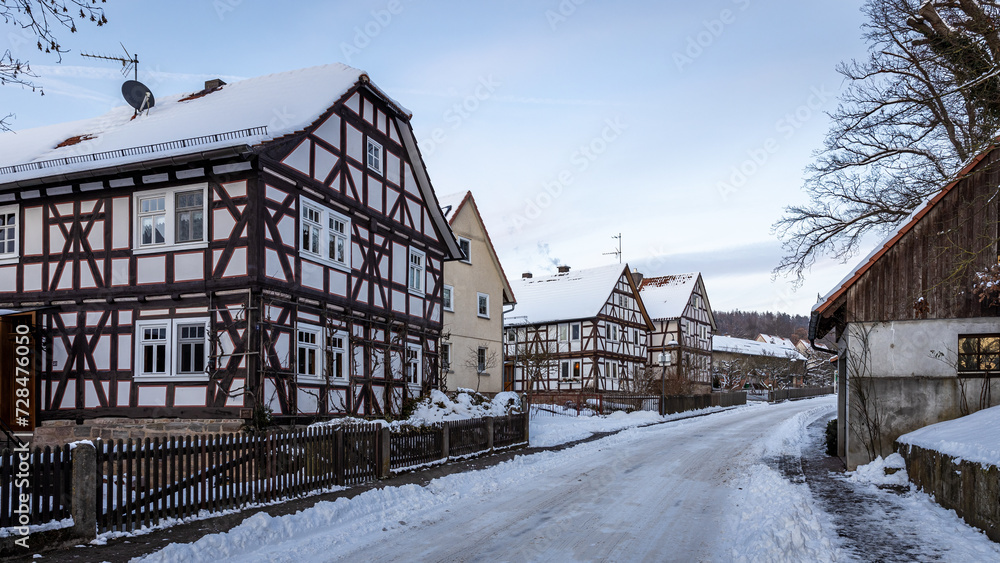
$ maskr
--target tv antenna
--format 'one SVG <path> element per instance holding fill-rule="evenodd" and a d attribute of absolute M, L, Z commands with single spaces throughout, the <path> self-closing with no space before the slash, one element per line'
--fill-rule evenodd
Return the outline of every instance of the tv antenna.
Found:
<path fill-rule="evenodd" d="M 81 56 L 98 59 L 118 61 L 122 63 L 122 75 L 127 76 L 129 70 L 134 70 L 134 80 L 137 81 L 138 65 L 139 61 L 137 55 L 130 55 L 122 43 L 120 43 L 125 53 L 126 57 L 93 54 L 87 53 L 81 53 Z"/>
<path fill-rule="evenodd" d="M 622 235 L 620 232 L 618 235 L 610 237 L 618 241 L 617 245 L 617 249 L 611 252 L 606 252 L 601 255 L 614 255 L 618 257 L 620 264 L 622 261 Z"/>
<path fill-rule="evenodd" d="M 137 80 L 139 62 L 137 54 L 133 55 L 129 53 L 122 43 L 120 43 L 125 53 L 126 57 L 81 53 L 81 56 L 98 59 L 117 61 L 122 63 L 122 74 L 126 76 L 131 69 L 134 73 L 134 79 L 126 81 L 122 86 L 122 94 L 128 104 L 135 109 L 133 118 L 143 111 L 147 111 L 155 105 L 155 99 L 150 89 Z"/>

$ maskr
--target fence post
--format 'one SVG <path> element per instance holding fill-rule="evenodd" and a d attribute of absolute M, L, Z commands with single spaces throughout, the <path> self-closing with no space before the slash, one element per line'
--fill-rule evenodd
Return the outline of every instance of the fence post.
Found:
<path fill-rule="evenodd" d="M 494 417 L 490 416 L 484 418 L 486 422 L 487 440 L 487 450 L 491 452 L 494 448 L 494 429 L 495 431 Z"/>
<path fill-rule="evenodd" d="M 73 530 L 74 535 L 80 538 L 89 539 L 96 539 L 96 490 L 95 486 L 97 469 L 96 450 L 91 443 L 79 443 L 72 451 L 72 480 L 71 515 L 74 521 Z"/>
<path fill-rule="evenodd" d="M 659 398 L 659 413 L 661 417 L 666 415 L 666 412 L 665 407 L 666 409 L 665 400 L 665 396 L 661 394 Z"/>
<path fill-rule="evenodd" d="M 345 470 L 346 460 L 344 444 L 344 431 L 341 429 L 337 429 L 335 435 L 335 449 L 334 453 L 336 462 L 336 469 L 335 484 L 338 486 L 344 486 L 345 482 Z"/>
<path fill-rule="evenodd" d="M 391 439 L 390 430 L 387 426 L 380 429 L 380 463 L 378 479 L 388 479 L 391 475 Z"/>
<path fill-rule="evenodd" d="M 530 437 L 529 433 L 530 429 L 530 415 L 529 411 L 525 411 L 522 415 L 523 419 L 523 423 L 524 443 L 530 443 Z"/>
<path fill-rule="evenodd" d="M 450 453 L 450 430 L 449 432 L 450 427 L 448 422 L 444 422 L 442 426 L 442 459 L 448 460 Z"/>

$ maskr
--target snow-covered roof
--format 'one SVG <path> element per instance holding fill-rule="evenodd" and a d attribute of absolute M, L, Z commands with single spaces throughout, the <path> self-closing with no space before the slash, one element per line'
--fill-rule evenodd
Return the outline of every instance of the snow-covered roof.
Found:
<path fill-rule="evenodd" d="M 514 292 L 517 296 L 517 306 L 508 318 L 511 324 L 534 324 L 591 318 L 596 317 L 610 297 L 618 281 L 628 266 L 614 265 L 562 273 L 544 277 L 522 278 L 512 284 Z"/>
<path fill-rule="evenodd" d="M 688 303 L 700 274 L 696 272 L 690 273 L 644 278 L 640 286 L 640 294 L 647 311 L 652 319 L 667 319 L 680 317 Z"/>
<path fill-rule="evenodd" d="M 368 83 L 368 77 L 363 71 L 337 63 L 251 78 L 226 85 L 198 97 L 188 93 L 161 96 L 154 92 L 156 106 L 133 119 L 133 108 L 124 104 L 99 117 L 14 132 L 0 133 L 0 185 L 18 181 L 192 153 L 233 146 L 252 146 L 304 129 L 315 121 L 359 82 Z M 409 117 L 410 112 L 373 86 L 368 86 Z M 100 160 L 78 158 L 85 155 L 102 155 Z M 71 139 L 78 142 L 59 147 Z M 147 150 L 133 150 L 138 147 L 152 147 Z M 174 141 L 198 139 L 179 144 Z"/>
<path fill-rule="evenodd" d="M 469 190 L 445 195 L 438 195 L 438 202 L 445 217 L 451 222 L 457 214 L 458 208 L 470 194 Z"/>
<path fill-rule="evenodd" d="M 789 339 L 778 336 L 760 333 L 756 340 L 790 349 L 797 349 L 796 345 Z"/>
<path fill-rule="evenodd" d="M 994 431 L 984 432 L 983 428 L 996 428 L 1000 421 L 1000 406 L 984 409 L 960 418 L 930 425 L 900 436 L 897 441 L 902 444 L 910 444 L 926 449 L 940 452 L 953 457 L 989 465 L 1000 466 L 1000 433 Z"/>
<path fill-rule="evenodd" d="M 790 359 L 803 360 L 807 359 L 793 347 L 790 349 L 780 345 L 757 341 L 724 336 L 712 336 L 713 351 L 718 352 L 726 352 L 744 355 L 781 357 Z"/>

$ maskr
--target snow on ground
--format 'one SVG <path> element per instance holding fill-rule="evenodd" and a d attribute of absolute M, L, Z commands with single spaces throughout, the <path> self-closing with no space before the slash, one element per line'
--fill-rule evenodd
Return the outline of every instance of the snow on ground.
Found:
<path fill-rule="evenodd" d="M 646 411 L 635 411 L 628 413 L 617 411 L 607 415 L 594 415 L 589 411 L 584 410 L 578 415 L 576 409 L 569 409 L 555 405 L 533 405 L 530 426 L 530 447 L 550 447 L 589 437 L 595 433 L 619 431 L 626 428 L 691 417 L 727 410 L 721 407 L 715 407 L 673 414 L 662 417 L 656 412 Z M 753 405 L 738 408 L 753 408 Z"/>
<path fill-rule="evenodd" d="M 563 450 L 524 455 L 485 469 L 441 477 L 423 487 L 411 485 L 372 490 L 277 518 L 260 512 L 228 532 L 208 535 L 191 544 L 173 544 L 140 560 L 148 562 L 303 562 L 362 559 L 369 561 L 418 560 L 620 560 L 837 561 L 868 560 L 864 547 L 839 536 L 844 518 L 900 535 L 911 549 L 884 560 L 1000 561 L 1000 547 L 918 491 L 900 494 L 875 487 L 886 467 L 899 464 L 892 456 L 839 479 L 845 491 L 863 490 L 864 499 L 830 515 L 805 482 L 800 466 L 809 423 L 832 413 L 836 399 L 825 397 L 801 401 L 743 407 L 696 418 L 627 429 L 617 434 Z M 604 417 L 565 417 L 593 432 L 619 425 L 650 422 L 650 414 L 621 413 Z M 563 418 L 552 417 L 532 428 L 553 441 L 571 435 Z"/>
<path fill-rule="evenodd" d="M 880 456 L 868 464 L 860 466 L 853 472 L 849 473 L 849 480 L 854 483 L 861 484 L 869 484 L 879 486 L 900 486 L 905 487 L 909 486 L 908 474 L 905 469 L 905 460 L 899 453 L 893 453 L 884 459 Z"/>
<path fill-rule="evenodd" d="M 1000 406 L 978 411 L 960 418 L 927 426 L 899 437 L 897 442 L 939 452 L 956 458 L 988 465 L 1000 466 L 1000 432 L 984 432 L 983 429 L 996 429 L 1000 423 Z"/>
<path fill-rule="evenodd" d="M 767 463 L 798 463 L 807 425 L 824 415 L 836 404 L 834 396 L 807 400 L 812 407 L 783 421 L 754 445 L 756 453 L 747 457 L 749 461 L 740 471 L 743 477 L 736 479 L 732 499 L 733 508 L 723 523 L 723 536 L 729 539 L 728 546 L 721 546 L 718 558 L 733 561 L 841 561 L 845 559 L 829 516 L 818 507 L 807 485 L 803 482 L 791 482 Z"/>
<path fill-rule="evenodd" d="M 503 416 L 520 411 L 520 397 L 514 392 L 500 392 L 492 400 L 472 390 L 460 388 L 450 396 L 438 390 L 432 390 L 429 396 L 419 401 L 414 407 L 411 415 L 405 419 L 389 422 L 382 420 L 369 420 L 346 417 L 315 423 L 311 427 L 350 425 L 367 423 L 399 428 L 410 426 L 432 426 L 442 422 L 492 416 Z"/>

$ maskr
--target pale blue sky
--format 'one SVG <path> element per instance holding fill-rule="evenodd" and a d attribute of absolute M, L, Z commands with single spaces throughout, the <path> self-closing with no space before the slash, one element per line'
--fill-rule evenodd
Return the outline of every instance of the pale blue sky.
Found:
<path fill-rule="evenodd" d="M 821 142 L 842 83 L 834 68 L 839 61 L 866 55 L 861 37 L 861 0 L 649 2 L 556 1 L 448 2 L 410 0 L 340 3 L 231 0 L 108 2 L 108 27 L 59 37 L 72 50 L 59 65 L 8 29 L 2 46 L 33 63 L 46 96 L 4 86 L 0 110 L 16 113 L 15 130 L 91 117 L 120 104 L 121 75 L 113 63 L 81 58 L 79 51 L 119 54 L 119 40 L 140 58 L 139 79 L 162 95 L 200 90 L 206 78 L 236 79 L 339 61 L 367 71 L 374 82 L 413 112 L 413 126 L 438 194 L 472 189 L 509 277 L 552 272 L 556 261 L 579 269 L 611 263 L 615 234 L 622 232 L 624 259 L 649 275 L 702 270 L 714 309 L 755 309 L 807 314 L 818 293 L 826 293 L 854 265 L 829 262 L 815 267 L 797 293 L 786 279 L 770 280 L 781 249 L 769 229 L 786 204 L 805 201 L 800 189 L 803 169 Z"/>

